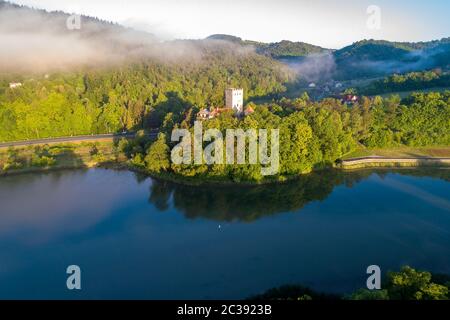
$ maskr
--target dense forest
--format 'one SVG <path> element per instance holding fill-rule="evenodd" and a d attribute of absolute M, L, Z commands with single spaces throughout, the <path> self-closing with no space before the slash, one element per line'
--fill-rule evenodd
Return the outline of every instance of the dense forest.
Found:
<path fill-rule="evenodd" d="M 416 94 L 402 101 L 396 95 L 385 100 L 380 97 L 362 99 L 354 105 L 346 105 L 335 99 L 312 101 L 307 95 L 294 99 L 279 99 L 304 68 L 294 71 L 273 58 L 301 56 L 322 53 L 327 62 L 329 76 L 353 77 L 389 73 L 393 70 L 442 66 L 444 71 L 449 65 L 450 39 L 418 43 L 397 43 L 384 41 L 364 40 L 339 50 L 333 51 L 299 42 L 282 41 L 278 43 L 266 44 L 226 35 L 215 35 L 203 40 L 159 41 L 153 36 L 92 18 L 86 17 L 86 23 L 81 30 L 68 33 L 64 23 L 69 15 L 59 12 L 49 12 L 13 5 L 0 1 L 0 16 L 4 22 L 0 27 L 0 34 L 7 34 L 6 40 L 26 34 L 28 39 L 45 40 L 56 46 L 43 46 L 45 50 L 30 59 L 31 65 L 24 64 L 26 53 L 21 46 L 13 47 L 17 41 L 9 43 L 16 54 L 0 60 L 0 142 L 51 137 L 132 131 L 159 127 L 161 134 L 155 142 L 140 134 L 133 143 L 121 142 L 121 148 L 129 157 L 132 164 L 155 174 L 169 174 L 186 177 L 200 177 L 231 181 L 259 181 L 263 179 L 260 165 L 214 165 L 208 166 L 170 165 L 169 153 L 173 145 L 169 140 L 172 129 L 179 127 L 191 130 L 197 113 L 201 108 L 222 107 L 224 103 L 224 88 L 239 87 L 244 89 L 246 101 L 267 101 L 259 105 L 248 103 L 256 112 L 242 119 L 226 113 L 204 123 L 204 129 L 260 128 L 280 130 L 280 170 L 275 179 L 282 180 L 288 177 L 330 165 L 359 146 L 376 147 L 450 145 L 450 93 Z M 393 76 L 380 83 L 374 83 L 375 89 L 429 85 L 448 80 L 447 73 L 424 72 Z M 54 52 L 72 63 L 62 67 L 55 62 Z M 62 49 L 68 43 L 72 49 L 86 49 L 81 56 Z M 319 59 L 312 65 L 319 74 L 323 60 Z M 22 21 L 20 28 L 16 27 L 17 21 Z M 11 71 L 14 63 L 20 67 Z M 39 65 L 44 71 L 36 66 L 35 57 Z"/>
<path fill-rule="evenodd" d="M 364 77 L 376 77 L 388 75 L 394 73 L 401 73 L 438 68 L 445 70 L 450 69 L 450 38 L 442 38 L 444 39 L 425 42 L 410 43 L 406 42 L 393 42 L 381 40 L 364 40 L 356 42 L 339 50 L 334 51 L 333 54 L 336 64 L 336 72 L 335 77 L 343 79 L 352 79 Z"/>
<path fill-rule="evenodd" d="M 302 42 L 294 42 L 286 40 L 281 41 L 273 43 L 269 43 L 251 42 L 256 48 L 257 52 L 271 57 L 277 59 L 287 58 L 302 57 L 315 54 L 319 54 L 331 51 L 317 46 Z"/>
<path fill-rule="evenodd" d="M 253 128 L 278 128 L 280 132 L 280 169 L 278 175 L 272 179 L 283 180 L 287 177 L 309 172 L 313 169 L 328 166 L 344 155 L 354 150 L 359 145 L 384 148 L 403 145 L 412 146 L 450 145 L 450 92 L 443 93 L 415 94 L 402 102 L 396 95 L 386 99 L 379 97 L 373 99 L 365 98 L 358 104 L 347 106 L 334 99 L 325 99 L 319 102 L 313 102 L 306 96 L 293 100 L 283 98 L 276 103 L 257 105 L 251 104 L 256 111 L 242 120 L 226 113 L 217 118 L 204 122 L 203 129 L 216 128 L 222 131 L 225 137 L 225 129 L 236 128 L 248 129 Z M 134 165 L 145 169 L 154 174 L 172 174 L 183 177 L 230 181 L 252 181 L 257 182 L 263 180 L 260 165 L 227 165 L 223 164 L 203 165 L 173 165 L 170 160 L 170 151 L 174 144 L 170 142 L 170 135 L 173 128 L 179 127 L 192 129 L 194 114 L 187 112 L 180 115 L 169 113 L 166 117 L 157 140 L 151 143 L 143 137 L 123 147 Z"/>
<path fill-rule="evenodd" d="M 302 285 L 286 285 L 276 288 L 269 289 L 265 293 L 250 297 L 251 300 L 352 300 L 392 300 L 396 301 L 405 300 L 413 301 L 434 300 L 449 300 L 450 276 L 445 274 L 433 274 L 429 272 L 415 269 L 409 266 L 404 266 L 398 271 L 389 271 L 383 281 L 383 289 L 373 290 L 362 288 L 348 295 L 342 295 L 318 292 Z"/>
<path fill-rule="evenodd" d="M 439 70 L 434 70 L 432 71 L 412 72 L 404 74 L 395 74 L 380 80 L 376 80 L 366 87 L 361 88 L 357 90 L 359 94 L 371 95 L 404 91 L 421 90 L 430 88 L 441 87 L 443 88 L 450 87 L 450 73 Z"/>
<path fill-rule="evenodd" d="M 251 46 L 255 48 L 257 53 L 271 57 L 275 59 L 302 57 L 314 54 L 319 54 L 332 51 L 315 45 L 302 42 L 296 42 L 287 40 L 283 40 L 279 42 L 266 43 L 252 40 L 244 40 L 235 36 L 223 34 L 216 34 L 208 37 L 207 39 L 228 41 L 243 46 Z"/>
<path fill-rule="evenodd" d="M 4 76 L 0 83 L 0 141 L 6 141 L 86 134 L 115 132 L 160 126 L 165 114 L 171 112 L 181 112 L 192 107 L 196 109 L 213 106 L 224 106 L 224 89 L 229 86 L 238 86 L 244 88 L 247 98 L 285 91 L 284 83 L 292 77 L 291 73 L 280 64 L 266 57 L 250 52 L 236 52 L 225 46 L 212 47 L 203 47 L 203 59 L 189 63 L 167 63 L 149 60 L 109 69 L 89 69 L 83 72 L 36 74 L 28 76 Z M 9 82 L 22 82 L 23 86 L 16 88 L 9 88 Z"/>

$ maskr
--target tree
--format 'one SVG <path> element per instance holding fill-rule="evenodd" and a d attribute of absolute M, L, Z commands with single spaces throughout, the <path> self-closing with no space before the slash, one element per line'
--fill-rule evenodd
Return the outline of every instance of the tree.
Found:
<path fill-rule="evenodd" d="M 145 158 L 146 168 L 151 172 L 159 173 L 162 171 L 167 171 L 170 167 L 170 161 L 169 156 L 170 150 L 166 142 L 166 137 L 164 133 L 160 133 L 156 141 L 151 145 L 147 151 L 147 154 Z"/>
<path fill-rule="evenodd" d="M 388 281 L 387 288 L 390 298 L 396 300 L 435 300 L 448 299 L 448 293 L 449 289 L 445 286 L 431 282 L 432 276 L 429 272 L 418 271 L 408 266 L 404 266 L 400 272 L 390 272 L 388 275 Z"/>

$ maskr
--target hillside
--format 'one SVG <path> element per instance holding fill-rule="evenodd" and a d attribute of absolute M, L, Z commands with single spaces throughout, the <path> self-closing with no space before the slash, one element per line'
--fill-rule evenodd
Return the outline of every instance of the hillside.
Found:
<path fill-rule="evenodd" d="M 309 80 L 318 81 L 321 74 L 328 78 L 334 78 L 343 80 L 363 78 L 370 78 L 384 76 L 394 73 L 429 70 L 435 68 L 450 69 L 450 38 L 425 42 L 393 42 L 382 40 L 362 40 L 338 50 L 332 50 L 301 42 L 295 42 L 284 40 L 280 42 L 268 43 L 242 39 L 231 35 L 217 34 L 207 38 L 231 43 L 245 47 L 250 46 L 255 48 L 256 52 L 280 61 L 286 64 L 301 76 Z"/>
<path fill-rule="evenodd" d="M 403 42 L 393 42 L 378 40 L 363 40 L 333 52 L 337 67 L 337 73 L 339 78 L 372 77 L 381 76 L 393 73 L 400 73 L 412 71 L 418 71 L 436 68 L 449 69 L 450 65 L 450 38 L 444 38 L 444 39 L 426 42 L 411 43 Z"/>
<path fill-rule="evenodd" d="M 220 40 L 227 41 L 244 46 L 253 46 L 258 53 L 277 59 L 292 58 L 302 57 L 314 54 L 317 54 L 329 52 L 332 50 L 327 49 L 314 45 L 302 42 L 296 42 L 285 40 L 278 42 L 271 43 L 267 43 L 250 40 L 242 40 L 241 38 L 230 35 L 222 34 L 217 34 L 207 37 L 207 39 Z"/>
<path fill-rule="evenodd" d="M 61 69 L 73 66 L 88 65 L 107 65 L 111 63 L 121 62 L 125 59 L 133 56 L 137 57 L 144 54 L 148 56 L 159 54 L 149 49 L 158 41 L 152 34 L 138 31 L 92 17 L 81 16 L 81 28 L 72 30 L 67 29 L 67 20 L 70 15 L 62 12 L 49 12 L 8 3 L 0 0 L 0 41 L 2 45 L 0 49 L 0 71 L 16 72 L 33 70 L 44 71 L 51 69 Z"/>
<path fill-rule="evenodd" d="M 82 29 L 69 31 L 65 26 L 68 15 L 60 12 L 49 12 L 10 5 L 2 2 L 0 8 L 0 38 L 2 45 L 0 52 L 0 128 L 0 141 L 5 141 L 96 133 L 116 132 L 158 126 L 165 122 L 177 121 L 202 107 L 221 106 L 224 102 L 224 89 L 230 85 L 245 88 L 245 99 L 285 91 L 284 84 L 292 79 L 292 73 L 280 63 L 249 48 L 223 41 L 197 40 L 158 41 L 153 35 L 128 29 L 111 23 L 87 17 L 82 17 Z M 20 82 L 22 86 L 10 88 L 12 82 Z"/>
<path fill-rule="evenodd" d="M 258 51 L 259 52 L 277 59 L 286 58 L 293 58 L 306 56 L 314 54 L 319 54 L 329 52 L 329 50 L 317 46 L 302 42 L 295 42 L 284 40 L 283 41 L 274 43 L 264 44 L 260 44 L 256 46 Z"/>
<path fill-rule="evenodd" d="M 368 85 L 358 89 L 358 94 L 369 95 L 376 95 L 397 92 L 420 91 L 434 88 L 435 91 L 438 88 L 450 88 L 450 72 L 442 72 L 438 70 L 436 71 L 412 72 L 404 74 L 394 74 L 384 78 L 372 82 Z"/>

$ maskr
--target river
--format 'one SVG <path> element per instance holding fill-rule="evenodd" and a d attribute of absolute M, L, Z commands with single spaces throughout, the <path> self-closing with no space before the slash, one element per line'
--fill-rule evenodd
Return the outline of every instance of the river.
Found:
<path fill-rule="evenodd" d="M 450 169 L 368 170 L 352 172 L 330 171 L 318 172 L 289 183 L 254 187 L 227 187 L 223 186 L 191 187 L 146 178 L 132 172 L 101 169 L 90 169 L 6 176 L 0 178 L 0 299 L 39 299 L 236 299 L 245 298 L 285 284 L 301 284 L 320 291 L 346 294 L 366 285 L 366 266 L 377 264 L 384 274 L 405 265 L 434 272 L 450 274 Z M 81 290 L 68 290 L 66 286 L 66 267 L 77 264 L 81 270 Z"/>

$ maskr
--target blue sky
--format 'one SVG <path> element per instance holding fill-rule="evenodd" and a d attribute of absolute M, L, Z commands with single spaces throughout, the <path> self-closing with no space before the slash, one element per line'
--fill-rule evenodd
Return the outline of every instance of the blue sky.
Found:
<path fill-rule="evenodd" d="M 60 10 L 85 14 L 116 22 L 139 29 L 151 32 L 163 38 L 202 38 L 215 33 L 232 34 L 247 39 L 270 42 L 283 40 L 302 41 L 331 48 L 339 48 L 365 38 L 383 39 L 395 41 L 425 41 L 450 36 L 450 0 L 409 1 L 403 0 L 392 1 L 384 0 L 344 0 L 338 1 L 324 0 L 152 0 L 14 0 L 11 2 L 52 10 Z M 379 6 L 381 15 L 380 29 L 371 29 L 367 27 L 368 14 L 366 9 L 371 5 Z"/>

